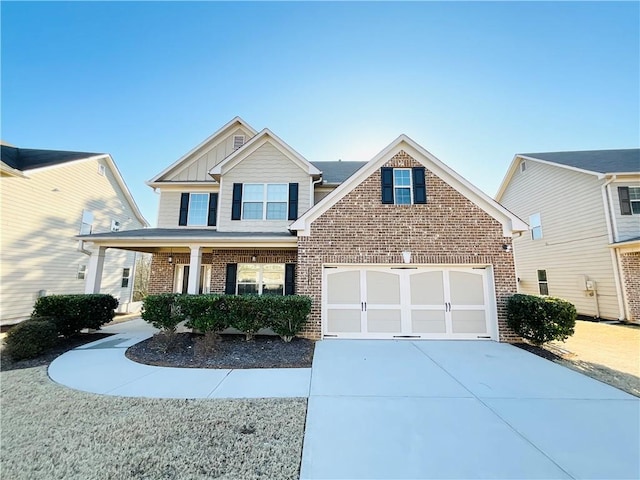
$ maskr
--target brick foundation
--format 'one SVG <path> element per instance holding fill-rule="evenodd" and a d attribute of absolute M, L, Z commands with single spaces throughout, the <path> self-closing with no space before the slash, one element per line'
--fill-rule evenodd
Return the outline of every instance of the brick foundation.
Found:
<path fill-rule="evenodd" d="M 623 253 L 620 256 L 622 270 L 623 284 L 625 299 L 629 309 L 629 316 L 628 321 L 636 323 L 640 323 L 640 252 Z"/>

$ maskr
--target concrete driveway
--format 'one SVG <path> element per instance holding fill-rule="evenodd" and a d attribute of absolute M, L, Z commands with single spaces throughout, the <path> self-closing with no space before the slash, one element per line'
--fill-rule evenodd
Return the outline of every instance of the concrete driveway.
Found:
<path fill-rule="evenodd" d="M 470 341 L 393 341 L 325 340 L 316 345 L 301 469 L 301 479 L 469 479 L 474 478 L 535 479 L 583 478 L 595 479 L 640 478 L 640 400 L 621 391 L 507 344 Z"/>

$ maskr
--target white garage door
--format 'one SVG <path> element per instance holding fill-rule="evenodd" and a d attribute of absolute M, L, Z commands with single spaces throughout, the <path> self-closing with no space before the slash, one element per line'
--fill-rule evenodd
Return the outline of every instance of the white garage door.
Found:
<path fill-rule="evenodd" d="M 325 267 L 323 283 L 323 335 L 329 337 L 356 338 L 382 338 L 487 339 L 495 336 L 493 312 L 494 298 L 489 296 L 487 269 L 482 267 L 378 267 L 350 266 L 346 267 Z"/>

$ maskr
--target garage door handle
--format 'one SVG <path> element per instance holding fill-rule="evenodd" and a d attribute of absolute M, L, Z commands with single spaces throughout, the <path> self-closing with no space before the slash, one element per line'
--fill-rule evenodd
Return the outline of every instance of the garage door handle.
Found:
<path fill-rule="evenodd" d="M 361 302 L 361 309 L 362 311 L 366 311 L 367 306 L 366 302 Z"/>

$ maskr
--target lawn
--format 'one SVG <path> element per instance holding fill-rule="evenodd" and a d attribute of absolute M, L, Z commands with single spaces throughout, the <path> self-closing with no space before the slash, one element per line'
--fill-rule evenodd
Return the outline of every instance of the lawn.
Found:
<path fill-rule="evenodd" d="M 80 392 L 55 384 L 48 378 L 45 366 L 0 372 L 0 390 L 2 405 L 0 459 L 2 477 L 13 480 L 28 479 L 180 479 L 298 479 L 307 404 L 306 399 L 211 400 L 175 400 L 111 397 Z"/>

